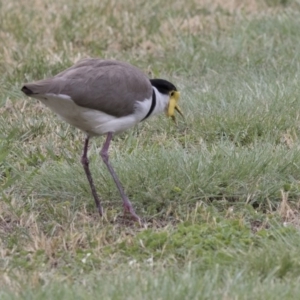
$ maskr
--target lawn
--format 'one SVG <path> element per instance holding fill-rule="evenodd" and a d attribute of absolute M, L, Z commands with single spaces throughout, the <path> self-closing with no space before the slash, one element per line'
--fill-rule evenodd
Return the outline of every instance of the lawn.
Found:
<path fill-rule="evenodd" d="M 300 2 L 290 0 L 194 0 L 112 1 L 80 0 L 20 1 L 0 1 L 0 287 L 0 299 L 245 299 L 298 299 L 300 292 L 300 109 Z M 129 62 L 140 68 L 152 78 L 164 78 L 174 83 L 181 92 L 180 104 L 185 116 L 184 120 L 179 117 L 176 125 L 164 115 L 153 118 L 114 138 L 110 151 L 111 161 L 120 177 L 126 191 L 143 222 L 141 226 L 123 217 L 120 196 L 99 155 L 104 137 L 92 139 L 89 153 L 90 165 L 104 208 L 104 218 L 99 218 L 80 160 L 85 135 L 62 121 L 40 103 L 25 96 L 20 90 L 23 83 L 54 75 L 85 57 L 112 58 Z"/>

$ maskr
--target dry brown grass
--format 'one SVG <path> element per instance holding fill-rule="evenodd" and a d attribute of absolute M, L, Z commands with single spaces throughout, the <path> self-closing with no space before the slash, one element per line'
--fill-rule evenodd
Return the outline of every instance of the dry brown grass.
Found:
<path fill-rule="evenodd" d="M 92 55 L 91 46 L 95 44 L 101 49 L 101 56 L 108 57 L 122 57 L 119 52 L 130 50 L 137 56 L 153 55 L 162 56 L 164 51 L 176 48 L 177 41 L 175 37 L 187 33 L 195 35 L 208 34 L 212 32 L 228 30 L 242 18 L 252 16 L 264 15 L 276 11 L 277 7 L 270 7 L 264 1 L 220 0 L 210 1 L 206 0 L 198 1 L 173 1 L 169 4 L 162 4 L 162 11 L 156 11 L 160 6 L 156 1 L 152 6 L 148 2 L 138 1 L 78 1 L 74 2 L 62 1 L 50 1 L 30 0 L 25 2 L 13 1 L 2 3 L 1 8 L 2 25 L 0 29 L 0 39 L 2 46 L 0 53 L 0 67 L 10 74 L 17 68 L 22 68 L 24 62 L 34 49 L 42 52 L 49 65 L 64 62 L 63 52 L 67 53 L 69 61 L 74 62 L 83 57 Z M 159 29 L 152 33 L 149 23 L 153 22 L 155 16 Z M 65 25 L 72 26 L 68 29 L 60 28 Z M 67 40 L 68 30 L 72 37 Z M 165 7 L 169 7 L 169 11 L 165 11 Z M 79 15 L 74 19 L 75 12 Z"/>

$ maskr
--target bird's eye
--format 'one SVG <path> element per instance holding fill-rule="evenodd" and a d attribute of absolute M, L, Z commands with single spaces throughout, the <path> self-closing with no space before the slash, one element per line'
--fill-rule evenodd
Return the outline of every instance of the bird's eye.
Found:
<path fill-rule="evenodd" d="M 174 96 L 174 91 L 172 91 L 171 93 L 170 91 L 170 96 Z"/>

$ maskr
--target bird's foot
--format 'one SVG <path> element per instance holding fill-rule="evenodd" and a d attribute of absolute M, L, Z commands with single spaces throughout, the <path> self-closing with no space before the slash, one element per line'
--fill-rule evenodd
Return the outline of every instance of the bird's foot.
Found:
<path fill-rule="evenodd" d="M 124 214 L 129 213 L 134 220 L 135 221 L 139 223 L 141 225 L 142 223 L 140 218 L 135 212 L 134 208 L 133 208 L 131 203 L 127 198 L 123 200 Z"/>

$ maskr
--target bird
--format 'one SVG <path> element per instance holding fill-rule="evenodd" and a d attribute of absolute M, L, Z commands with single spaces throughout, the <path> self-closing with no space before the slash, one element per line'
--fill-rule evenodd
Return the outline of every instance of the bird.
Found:
<path fill-rule="evenodd" d="M 180 94 L 174 84 L 164 79 L 151 79 L 140 69 L 126 62 L 111 59 L 85 58 L 80 60 L 72 66 L 52 77 L 24 84 L 21 90 L 27 96 L 37 99 L 59 116 L 63 120 L 84 132 L 85 138 L 81 160 L 99 215 L 103 216 L 103 210 L 100 198 L 97 193 L 92 175 L 89 168 L 88 149 L 90 139 L 97 136 L 107 135 L 105 141 L 100 152 L 101 157 L 113 179 L 122 199 L 124 214 L 129 213 L 134 220 L 140 223 L 141 219 L 136 213 L 117 175 L 110 162 L 108 152 L 111 141 L 114 135 L 120 133 L 153 116 L 163 112 L 175 122 L 175 110 L 183 117 L 183 113 L 178 105 Z"/>

